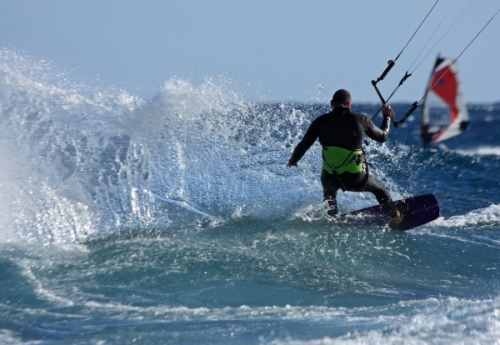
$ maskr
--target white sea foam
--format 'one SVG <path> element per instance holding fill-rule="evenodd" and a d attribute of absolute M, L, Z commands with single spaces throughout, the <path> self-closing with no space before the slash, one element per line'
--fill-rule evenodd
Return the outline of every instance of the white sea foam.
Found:
<path fill-rule="evenodd" d="M 379 308 L 375 307 L 370 310 L 363 309 L 364 318 L 356 320 L 356 310 L 347 310 L 344 315 L 337 315 L 346 323 L 354 324 L 347 333 L 339 336 L 327 336 L 320 338 L 304 340 L 296 339 L 292 336 L 282 339 L 275 339 L 266 343 L 276 345 L 283 344 L 306 345 L 319 345 L 342 344 L 350 345 L 359 344 L 430 344 L 497 344 L 500 337 L 500 304 L 498 298 L 490 300 L 472 300 L 452 298 L 442 299 L 425 299 L 427 300 L 402 302 L 397 305 Z M 378 313 L 379 318 L 368 318 L 367 314 Z M 324 322 L 329 322 L 329 314 L 325 313 Z"/>
<path fill-rule="evenodd" d="M 496 146 L 480 146 L 480 147 L 468 149 L 464 149 L 456 150 L 456 152 L 457 152 L 464 155 L 473 156 L 500 156 L 500 147 Z"/>
<path fill-rule="evenodd" d="M 465 215 L 453 216 L 449 218 L 445 218 L 441 217 L 434 222 L 434 226 L 453 227 L 468 227 L 480 225 L 491 225 L 500 223 L 500 205 L 493 204 L 488 207 L 472 211 Z"/>

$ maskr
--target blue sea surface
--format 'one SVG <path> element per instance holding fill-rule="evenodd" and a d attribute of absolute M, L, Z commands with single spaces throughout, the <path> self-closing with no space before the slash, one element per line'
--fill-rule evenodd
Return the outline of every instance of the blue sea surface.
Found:
<path fill-rule="evenodd" d="M 449 152 L 420 149 L 418 109 L 403 126 L 391 129 L 389 141 L 383 144 L 368 141 L 366 148 L 374 174 L 379 177 L 395 199 L 434 192 L 441 205 L 441 218 L 405 233 L 326 217 L 320 181 L 321 149 L 316 143 L 301 160 L 299 168 L 286 169 L 287 159 L 313 119 L 328 110 L 328 103 L 254 103 L 246 100 L 222 76 L 197 86 L 178 78 L 168 79 L 152 100 L 145 100 L 122 90 L 93 88 L 70 81 L 45 64 L 7 50 L 0 50 L 0 277 L 0 343 L 12 344 L 498 344 L 500 337 L 500 137 L 500 104 L 469 104 L 470 128 L 460 136 L 446 142 Z M 377 204 L 372 194 L 338 193 L 341 213 Z M 355 104 L 353 110 L 374 116 L 379 104 Z M 411 104 L 393 104 L 399 118 Z"/>

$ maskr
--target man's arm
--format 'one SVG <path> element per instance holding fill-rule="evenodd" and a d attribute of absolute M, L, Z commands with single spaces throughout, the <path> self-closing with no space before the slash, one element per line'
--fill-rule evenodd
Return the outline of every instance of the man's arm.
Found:
<path fill-rule="evenodd" d="M 389 136 L 390 126 L 391 119 L 393 119 L 395 114 L 391 107 L 388 105 L 384 105 L 382 112 L 384 118 L 380 127 L 380 128 L 375 125 L 368 117 L 367 120 L 367 125 L 365 131 L 368 136 L 372 139 L 381 142 L 385 142 Z"/>
<path fill-rule="evenodd" d="M 288 162 L 287 167 L 298 166 L 298 162 L 309 148 L 310 148 L 317 138 L 318 136 L 318 125 L 316 119 L 310 126 L 307 131 L 300 143 L 296 146 L 293 152 L 291 157 Z"/>

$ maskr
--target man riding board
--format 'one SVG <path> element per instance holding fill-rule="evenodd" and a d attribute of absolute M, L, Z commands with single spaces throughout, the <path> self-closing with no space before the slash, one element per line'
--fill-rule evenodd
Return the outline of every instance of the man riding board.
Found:
<path fill-rule="evenodd" d="M 324 199 L 328 203 L 329 209 L 328 214 L 334 216 L 338 213 L 337 200 L 337 194 L 338 190 L 358 192 L 372 192 L 379 203 L 392 218 L 399 218 L 400 214 L 390 196 L 381 183 L 373 174 L 369 173 L 365 159 L 365 155 L 362 147 L 365 134 L 372 139 L 379 142 L 383 142 L 388 138 L 391 120 L 395 114 L 390 105 L 384 105 L 382 112 L 383 120 L 380 128 L 375 125 L 370 118 L 365 115 L 351 112 L 351 95 L 347 90 L 341 89 L 335 92 L 331 101 L 332 111 L 322 115 L 313 121 L 301 141 L 295 148 L 286 167 L 298 166 L 298 162 L 314 142 L 318 139 L 323 148 L 322 152 L 323 162 L 321 177 Z"/>

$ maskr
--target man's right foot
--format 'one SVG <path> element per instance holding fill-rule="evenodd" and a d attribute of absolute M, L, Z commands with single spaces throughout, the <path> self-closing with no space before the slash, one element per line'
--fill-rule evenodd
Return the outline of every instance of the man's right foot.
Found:
<path fill-rule="evenodd" d="M 394 215 L 392 219 L 392 222 L 397 225 L 401 224 L 403 222 L 404 218 L 402 215 L 400 210 L 396 210 Z"/>
<path fill-rule="evenodd" d="M 411 216 L 411 210 L 408 205 L 403 202 L 400 202 L 396 203 L 396 209 L 393 218 L 393 222 L 397 224 L 401 223 L 406 219 Z"/>

